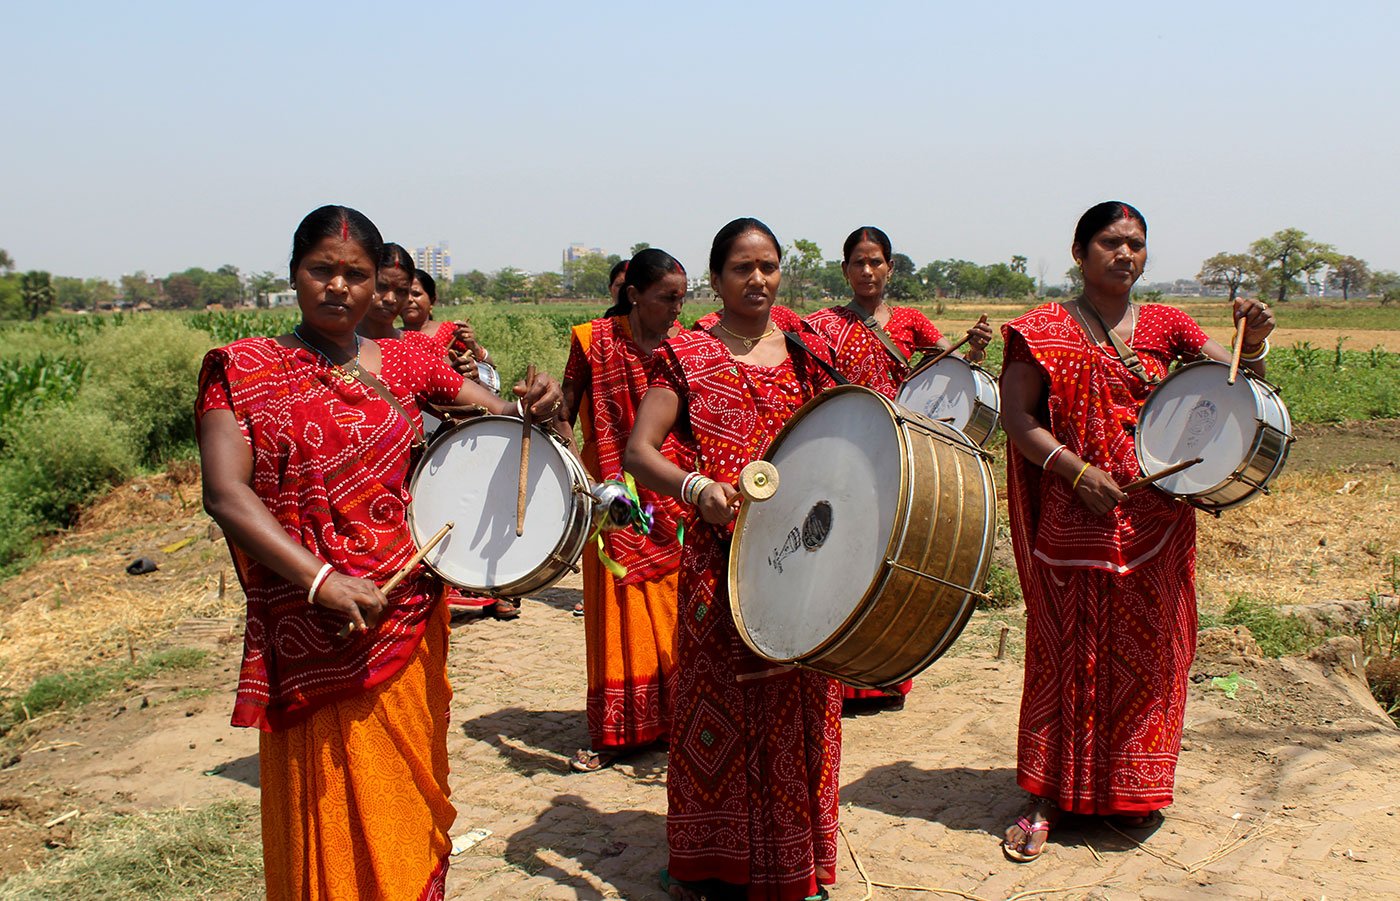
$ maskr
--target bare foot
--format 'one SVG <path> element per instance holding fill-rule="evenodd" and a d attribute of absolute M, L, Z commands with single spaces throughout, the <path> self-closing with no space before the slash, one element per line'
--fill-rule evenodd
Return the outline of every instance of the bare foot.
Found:
<path fill-rule="evenodd" d="M 1002 846 L 1005 855 L 1015 862 L 1028 862 L 1036 859 L 1042 852 L 1050 831 L 1059 819 L 1060 811 L 1052 800 L 1033 796 L 1017 821 L 1007 829 Z"/>

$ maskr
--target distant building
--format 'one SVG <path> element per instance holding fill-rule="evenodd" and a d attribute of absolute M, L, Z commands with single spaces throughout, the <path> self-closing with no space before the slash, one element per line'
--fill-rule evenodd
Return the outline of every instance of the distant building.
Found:
<path fill-rule="evenodd" d="M 442 241 L 433 246 L 417 248 L 414 253 L 415 265 L 429 274 L 436 280 L 444 280 L 451 281 L 453 277 L 453 271 L 448 242 Z"/>
<path fill-rule="evenodd" d="M 288 290 L 279 292 L 270 292 L 266 295 L 268 308 L 295 306 L 297 305 L 297 293 L 293 290 Z"/>
<path fill-rule="evenodd" d="M 563 252 L 563 263 L 567 263 L 576 262 L 590 256 L 604 256 L 603 252 L 601 248 L 595 247 L 590 248 L 580 243 L 570 244 Z"/>

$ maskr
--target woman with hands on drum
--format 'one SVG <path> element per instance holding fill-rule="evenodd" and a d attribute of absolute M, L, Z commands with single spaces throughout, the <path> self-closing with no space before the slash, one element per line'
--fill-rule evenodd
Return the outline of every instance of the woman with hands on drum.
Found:
<path fill-rule="evenodd" d="M 1003 425 L 1014 451 L 1008 454 L 1008 495 L 1014 551 L 1027 608 L 1027 648 L 1018 744 L 1018 782 L 1032 797 L 1002 844 L 1007 857 L 1022 862 L 1037 858 L 1061 813 L 1113 816 L 1126 828 L 1152 825 L 1172 800 L 1175 763 L 1181 744 L 1188 671 L 1196 648 L 1195 509 L 1153 490 L 1126 494 L 1121 487 L 1139 477 L 1133 431 L 1143 404 L 1174 358 L 1231 359 L 1185 312 L 1166 305 L 1134 303 L 1130 294 L 1147 261 L 1147 225 L 1140 211 L 1114 200 L 1091 207 L 1078 222 L 1071 250 L 1084 279 L 1083 295 L 1065 304 L 1047 303 L 1002 326 L 1006 347 L 1001 383 Z M 1243 364 L 1261 376 L 1274 316 L 1264 303 L 1240 298 L 1234 303 L 1234 318 L 1245 322 Z"/>
<path fill-rule="evenodd" d="M 669 732 L 676 635 L 678 569 L 681 549 L 676 529 L 683 513 L 679 500 L 639 487 L 640 502 L 653 508 L 654 519 L 648 536 L 626 529 L 602 533 L 599 554 L 586 549 L 583 560 L 584 600 L 583 609 L 587 654 L 587 721 L 592 748 L 579 750 L 570 765 L 577 772 L 593 772 L 610 765 L 618 757 L 665 740 Z M 679 331 L 678 320 L 687 291 L 686 271 L 676 259 L 661 249 L 647 247 L 627 264 L 617 298 L 602 318 L 574 327 L 563 384 L 564 418 L 571 424 L 578 419 L 583 435 L 581 459 L 594 481 L 622 478 L 624 453 L 648 380 L 651 357 L 658 347 Z M 689 460 L 689 455 L 672 436 L 666 440 L 662 453 L 671 461 Z"/>
<path fill-rule="evenodd" d="M 268 898 L 431 897 L 442 893 L 455 811 L 447 796 L 446 715 L 451 693 L 445 673 L 447 617 L 439 581 L 420 571 L 387 597 L 379 587 L 409 561 L 415 550 L 406 518 L 410 453 L 422 435 L 416 400 L 482 405 L 496 413 L 517 412 L 521 402 L 541 417 L 551 415 L 563 404 L 559 386 L 545 376 L 517 403 L 501 400 L 408 342 L 364 340 L 355 330 L 372 304 L 383 241 L 373 223 L 356 210 L 328 205 L 308 214 L 294 233 L 290 269 L 302 318 L 290 335 L 245 339 L 209 352 L 203 364 L 196 409 L 206 511 L 222 526 L 248 603 L 245 645 L 232 723 L 261 729 L 260 760 L 265 880 Z"/>
<path fill-rule="evenodd" d="M 747 887 L 749 896 L 788 901 L 822 894 L 835 877 L 841 696 L 838 683 L 823 675 L 766 661 L 744 648 L 729 610 L 726 573 L 740 468 L 761 456 L 786 421 L 804 402 L 832 384 L 803 349 L 791 350 L 770 314 L 780 281 L 780 244 L 766 224 L 747 218 L 728 223 L 715 237 L 710 256 L 711 281 L 723 303 L 721 314 L 708 329 L 686 331 L 666 341 L 656 353 L 650 389 L 642 401 L 627 449 L 625 464 L 641 484 L 693 507 L 681 557 L 675 690 L 667 782 L 669 865 L 661 880 L 673 897 L 687 899 L 719 894 L 713 883 Z M 668 435 L 675 431 L 696 453 L 696 471 L 687 472 L 661 452 Z M 801 337 L 812 354 L 830 352 L 810 330 Z"/>

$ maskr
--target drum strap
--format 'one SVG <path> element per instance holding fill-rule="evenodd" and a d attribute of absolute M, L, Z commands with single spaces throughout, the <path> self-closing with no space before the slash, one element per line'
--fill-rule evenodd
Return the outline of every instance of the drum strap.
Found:
<path fill-rule="evenodd" d="M 1087 309 L 1101 327 L 1108 337 L 1115 354 L 1124 365 L 1131 373 L 1142 381 L 1150 385 L 1155 385 L 1161 380 L 1153 377 L 1147 373 L 1135 351 L 1112 330 L 1106 324 L 1099 312 L 1081 296 L 1079 300 L 1081 309 Z"/>
<path fill-rule="evenodd" d="M 796 332 L 784 330 L 783 334 L 791 348 L 800 349 L 807 357 L 814 362 L 838 385 L 847 385 L 851 383 L 805 344 Z"/>
<path fill-rule="evenodd" d="M 388 388 L 376 377 L 362 367 L 357 367 L 351 371 L 359 382 L 370 388 L 399 413 L 414 433 L 414 439 L 411 444 L 411 450 L 416 451 L 422 448 L 425 442 L 422 427 L 414 425 L 414 421 L 408 412 L 392 395 Z"/>
<path fill-rule="evenodd" d="M 900 351 L 884 328 L 880 325 L 874 316 L 863 316 L 863 312 L 853 302 L 846 305 L 846 309 L 858 316 L 862 316 L 864 325 L 878 338 L 889 355 L 898 363 L 907 367 L 910 360 Z"/>

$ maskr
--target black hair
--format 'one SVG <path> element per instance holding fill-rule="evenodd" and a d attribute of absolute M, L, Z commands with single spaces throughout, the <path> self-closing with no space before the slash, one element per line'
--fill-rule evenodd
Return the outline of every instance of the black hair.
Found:
<path fill-rule="evenodd" d="M 684 267 L 670 254 L 657 248 L 646 248 L 631 259 L 626 266 L 624 281 L 619 291 L 617 301 L 602 316 L 606 318 L 629 313 L 632 307 L 629 297 L 629 288 L 635 288 L 639 294 L 670 274 L 686 275 Z"/>
<path fill-rule="evenodd" d="M 887 234 L 877 227 L 869 226 L 862 226 L 854 231 L 847 237 L 843 246 L 843 265 L 849 263 L 852 252 L 859 243 L 866 241 L 875 243 L 881 247 L 886 263 L 892 262 L 892 244 Z"/>
<path fill-rule="evenodd" d="M 1134 207 L 1124 202 L 1115 200 L 1102 202 L 1091 207 L 1081 216 L 1075 229 L 1072 247 L 1078 247 L 1082 252 L 1099 232 L 1120 220 L 1130 218 L 1138 222 L 1142 227 L 1145 239 L 1147 232 L 1147 223 L 1142 213 Z"/>
<path fill-rule="evenodd" d="M 624 273 L 627 269 L 630 261 L 624 259 L 613 265 L 609 273 L 608 282 L 609 288 L 615 281 L 620 273 Z"/>
<path fill-rule="evenodd" d="M 425 294 L 429 297 L 430 305 L 435 303 L 437 298 L 437 294 L 435 281 L 431 275 L 422 269 L 414 269 L 413 278 L 419 282 Z"/>
<path fill-rule="evenodd" d="M 709 260 L 710 272 L 716 274 L 721 272 L 735 241 L 744 234 L 755 231 L 763 234 L 771 240 L 781 260 L 781 244 L 771 229 L 760 220 L 750 217 L 743 217 L 734 220 L 722 227 L 713 240 Z"/>
<path fill-rule="evenodd" d="M 289 268 L 290 279 L 295 285 L 297 268 L 305 257 L 324 239 L 334 237 L 353 241 L 363 249 L 372 262 L 377 266 L 382 253 L 383 239 L 377 227 L 363 214 L 354 209 L 339 205 L 325 205 L 309 213 L 300 223 L 294 233 Z"/>
<path fill-rule="evenodd" d="M 397 268 L 405 271 L 411 280 L 416 267 L 413 259 L 406 249 L 395 243 L 389 242 L 384 244 L 379 257 L 379 269 L 390 269 Z"/>

